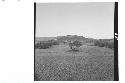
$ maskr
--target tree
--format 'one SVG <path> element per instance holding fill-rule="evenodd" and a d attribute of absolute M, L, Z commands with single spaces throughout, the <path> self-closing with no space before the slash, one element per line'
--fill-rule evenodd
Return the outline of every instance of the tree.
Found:
<path fill-rule="evenodd" d="M 83 45 L 82 44 L 81 42 L 76 40 L 77 41 L 71 42 L 69 44 L 70 49 L 74 51 L 78 50 L 79 47 Z"/>

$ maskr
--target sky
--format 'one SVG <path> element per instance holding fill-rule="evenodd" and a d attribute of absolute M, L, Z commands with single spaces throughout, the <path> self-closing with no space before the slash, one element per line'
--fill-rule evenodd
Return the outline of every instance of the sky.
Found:
<path fill-rule="evenodd" d="M 36 37 L 52 37 L 70 35 L 77 35 L 91 38 L 100 39 L 106 39 L 113 38 L 114 36 L 114 3 L 112 2 L 87 2 L 85 3 L 36 3 Z"/>

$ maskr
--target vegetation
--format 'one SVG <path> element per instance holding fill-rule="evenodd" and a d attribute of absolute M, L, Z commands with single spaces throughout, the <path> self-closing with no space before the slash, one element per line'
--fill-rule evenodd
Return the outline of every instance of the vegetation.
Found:
<path fill-rule="evenodd" d="M 107 41 L 109 40 L 100 40 L 102 39 L 98 40 L 94 42 L 95 46 L 104 47 L 111 48 L 109 49 L 114 49 L 114 41 L 113 40 Z"/>
<path fill-rule="evenodd" d="M 114 43 L 113 39 L 103 39 L 99 40 L 93 39 L 88 38 L 86 42 L 86 39 L 82 41 L 82 37 L 81 37 L 77 39 L 73 39 L 74 37 L 77 38 L 76 36 L 70 36 L 70 34 L 67 38 L 67 36 L 62 38 L 63 37 L 60 37 L 56 40 L 53 39 L 44 41 L 40 41 L 35 43 L 35 75 L 34 80 L 37 81 L 113 81 L 114 79 L 114 50 L 111 50 L 114 49 Z M 68 43 L 68 40 L 75 41 L 73 42 Z M 71 50 L 69 52 L 69 46 Z M 102 47 L 106 47 L 107 48 L 102 48 Z M 111 49 L 107 49 L 110 48 L 112 48 Z M 89 45 L 92 44 L 94 45 Z M 50 48 L 52 49 L 47 49 Z M 73 52 L 76 51 L 78 52 Z M 79 48 L 80 46 L 80 50 Z M 82 42 L 83 41 L 85 42 Z M 85 45 L 82 45 L 83 44 Z"/>
<path fill-rule="evenodd" d="M 70 49 L 74 51 L 78 50 L 78 48 L 83 44 L 81 42 L 76 40 L 77 41 L 72 42 L 74 43 L 69 43 L 69 45 Z"/>
<path fill-rule="evenodd" d="M 49 41 L 41 41 L 35 44 L 35 48 L 38 49 L 46 49 L 52 47 L 54 45 L 58 45 L 60 44 L 56 41 L 52 40 L 47 40 Z"/>
<path fill-rule="evenodd" d="M 68 47 L 67 49 L 60 45 L 55 48 L 50 49 L 52 50 L 45 50 L 47 51 L 43 50 L 45 49 L 39 50 L 36 49 L 35 62 L 35 81 L 106 81 L 113 80 L 114 76 L 114 64 L 113 66 L 114 60 L 112 59 L 114 59 L 110 51 L 114 51 L 112 50 L 106 50 L 103 52 L 101 51 L 105 49 L 100 49 L 99 47 L 95 48 L 90 48 L 90 47 L 85 51 L 81 53 L 79 52 L 75 53 L 75 54 L 71 52 L 70 54 L 68 51 L 68 53 L 63 50 L 68 50 Z M 104 56 L 105 51 L 107 55 L 108 56 Z M 85 52 L 88 51 L 89 53 Z"/>

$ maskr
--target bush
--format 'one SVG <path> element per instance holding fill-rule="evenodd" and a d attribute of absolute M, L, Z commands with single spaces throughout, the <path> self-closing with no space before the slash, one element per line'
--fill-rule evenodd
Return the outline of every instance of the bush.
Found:
<path fill-rule="evenodd" d="M 96 40 L 98 41 L 94 42 L 94 45 L 97 46 L 102 47 L 106 47 L 112 49 L 114 49 L 114 41 L 110 41 L 102 40 Z"/>
<path fill-rule="evenodd" d="M 41 49 L 46 49 L 51 47 L 52 45 L 52 43 L 46 42 L 39 42 L 41 43 L 37 43 L 35 46 L 36 48 Z"/>
<path fill-rule="evenodd" d="M 60 44 L 56 41 L 52 40 L 47 40 L 49 41 L 40 41 L 40 42 L 35 44 L 35 48 L 38 49 L 46 49 L 52 47 L 54 45 L 58 45 Z"/>
<path fill-rule="evenodd" d="M 76 40 L 77 41 L 75 41 L 71 43 L 69 43 L 69 45 L 70 49 L 74 51 L 77 50 L 78 50 L 78 48 L 83 44 L 81 42 Z"/>
<path fill-rule="evenodd" d="M 53 45 L 59 45 L 59 42 L 55 40 L 49 40 L 47 41 Z"/>

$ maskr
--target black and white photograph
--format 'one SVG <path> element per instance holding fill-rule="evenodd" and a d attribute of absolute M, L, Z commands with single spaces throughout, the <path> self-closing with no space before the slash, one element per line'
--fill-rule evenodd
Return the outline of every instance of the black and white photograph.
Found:
<path fill-rule="evenodd" d="M 117 41 L 118 33 L 118 19 L 117 15 L 118 11 L 117 9 L 118 7 L 118 3 L 116 2 L 83 2 L 67 3 L 45 3 L 35 2 L 34 5 L 34 59 L 34 81 L 118 81 L 118 39 Z"/>

